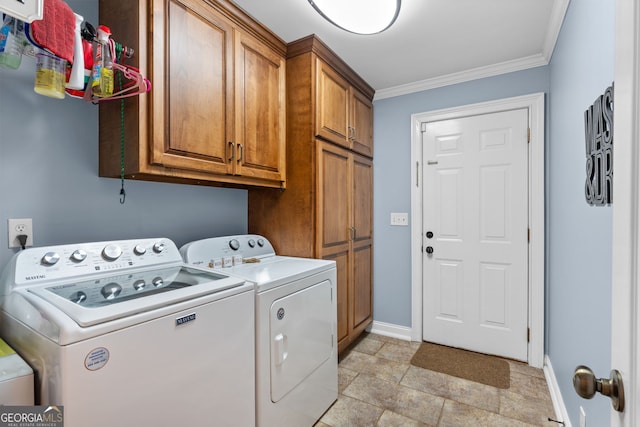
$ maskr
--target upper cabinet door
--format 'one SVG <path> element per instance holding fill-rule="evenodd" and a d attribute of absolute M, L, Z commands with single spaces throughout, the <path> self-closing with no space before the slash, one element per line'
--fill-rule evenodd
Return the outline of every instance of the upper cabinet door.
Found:
<path fill-rule="evenodd" d="M 373 106 L 371 100 L 360 92 L 352 88 L 351 105 L 351 132 L 352 150 L 368 157 L 373 157 Z"/>
<path fill-rule="evenodd" d="M 152 120 L 149 127 L 151 138 L 151 163 L 181 169 L 202 171 L 222 174 L 231 173 L 233 165 L 230 161 L 233 151 L 228 143 L 232 138 L 233 108 L 233 27 L 205 2 L 197 0 L 154 0 L 153 29 L 153 73 L 154 91 Z"/>
<path fill-rule="evenodd" d="M 349 109 L 350 87 L 347 81 L 330 67 L 318 59 L 316 69 L 316 92 L 317 103 L 316 110 L 316 135 L 324 139 L 343 146 L 347 148 L 351 148 L 350 132 L 349 125 Z"/>
<path fill-rule="evenodd" d="M 234 163 L 235 167 L 235 174 L 274 181 L 285 182 L 286 144 L 286 80 L 285 59 L 249 35 L 237 30 L 236 34 L 235 61 L 235 149 Z"/>

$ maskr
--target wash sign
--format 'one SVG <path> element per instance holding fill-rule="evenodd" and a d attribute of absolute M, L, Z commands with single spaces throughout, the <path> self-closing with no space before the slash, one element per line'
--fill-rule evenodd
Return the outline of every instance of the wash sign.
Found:
<path fill-rule="evenodd" d="M 585 125 L 586 171 L 585 194 L 587 203 L 593 206 L 600 205 L 608 205 L 612 203 L 613 183 L 613 84 L 600 96 L 596 100 L 584 113 Z"/>

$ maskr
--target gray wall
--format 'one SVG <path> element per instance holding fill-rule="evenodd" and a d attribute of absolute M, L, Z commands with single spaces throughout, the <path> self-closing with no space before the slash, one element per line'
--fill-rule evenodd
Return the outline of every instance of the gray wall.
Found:
<path fill-rule="evenodd" d="M 412 177 L 415 170 L 411 164 L 411 115 L 451 107 L 541 92 L 549 93 L 549 67 L 539 67 L 527 70 L 397 97 L 374 101 L 374 237 L 375 241 L 374 256 L 374 320 L 407 327 L 411 327 L 411 252 L 410 227 L 389 226 L 390 212 L 411 212 L 411 193 Z"/>
<path fill-rule="evenodd" d="M 599 377 L 607 376 L 610 370 L 611 312 L 611 265 L 612 207 L 589 207 L 584 198 L 585 160 L 584 111 L 612 84 L 614 76 L 615 20 L 615 2 L 598 0 L 571 1 L 551 63 L 550 134 L 547 169 L 548 189 L 547 229 L 548 233 L 547 258 L 548 284 L 547 349 L 568 411 L 574 425 L 578 425 L 580 405 L 584 406 L 589 426 L 609 426 L 610 400 L 600 397 L 589 400 L 581 399 L 573 390 L 571 379 L 576 365 L 583 364 L 590 366 Z"/>
<path fill-rule="evenodd" d="M 200 238 L 226 234 L 247 233 L 247 190 L 230 189 L 135 181 L 126 181 L 127 200 L 123 206 L 119 202 L 120 180 L 98 177 L 98 107 L 77 99 L 55 100 L 34 93 L 35 60 L 25 57 L 18 71 L 0 68 L 0 269 L 16 251 L 8 248 L 7 218 L 32 218 L 36 245 L 40 246 L 78 242 L 163 236 L 172 239 L 179 245 Z M 91 23 L 97 25 L 97 0 L 74 0 L 66 2 Z"/>

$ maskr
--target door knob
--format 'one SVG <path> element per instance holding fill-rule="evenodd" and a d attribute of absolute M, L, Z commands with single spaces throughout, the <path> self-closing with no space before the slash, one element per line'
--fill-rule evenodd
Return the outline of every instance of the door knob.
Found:
<path fill-rule="evenodd" d="M 429 246 L 427 246 L 426 249 L 426 253 L 428 254 L 432 254 L 434 251 L 433 247 Z"/>
<path fill-rule="evenodd" d="M 573 382 L 574 388 L 578 395 L 586 399 L 590 399 L 598 392 L 611 398 L 613 407 L 617 412 L 624 412 L 624 391 L 622 377 L 619 371 L 613 369 L 610 373 L 610 378 L 597 379 L 590 368 L 581 365 L 576 368 L 574 373 Z"/>
<path fill-rule="evenodd" d="M 426 237 L 430 239 L 433 238 L 434 235 L 432 231 L 427 231 L 426 233 Z"/>

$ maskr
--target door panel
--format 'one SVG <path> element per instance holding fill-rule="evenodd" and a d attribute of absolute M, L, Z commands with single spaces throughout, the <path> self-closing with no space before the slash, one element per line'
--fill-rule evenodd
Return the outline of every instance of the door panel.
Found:
<path fill-rule="evenodd" d="M 228 171 L 227 142 L 232 130 L 226 126 L 232 122 L 233 102 L 230 96 L 233 92 L 231 84 L 233 78 L 231 71 L 232 28 L 209 7 L 189 0 L 169 2 L 167 18 L 164 24 L 166 36 L 162 41 L 166 43 L 167 56 L 164 64 L 154 64 L 154 69 L 163 70 L 166 81 L 164 95 L 152 101 L 161 105 L 154 107 L 154 111 L 165 112 L 161 117 L 154 117 L 154 125 L 150 130 L 153 136 L 152 163 L 178 168 L 223 173 Z M 157 72 L 159 78 L 163 77 L 163 72 Z"/>
<path fill-rule="evenodd" d="M 424 253 L 423 304 L 423 338 L 428 341 L 527 361 L 528 253 L 528 201 L 527 140 L 528 118 L 527 109 L 428 123 L 423 138 L 424 192 L 423 221 L 425 230 L 434 232 L 434 238 L 424 238 L 424 246 L 433 248 L 433 254 Z"/>
<path fill-rule="evenodd" d="M 337 73 L 331 68 L 318 59 L 316 69 L 317 76 L 316 91 L 317 102 L 316 117 L 316 135 L 334 143 L 350 148 L 350 141 L 348 137 L 349 115 L 349 84 Z"/>
<path fill-rule="evenodd" d="M 350 177 L 349 172 L 350 155 L 348 151 L 327 143 L 318 143 L 320 160 L 319 166 L 321 175 L 319 181 L 322 197 L 321 203 L 320 233 L 322 237 L 321 246 L 321 251 L 338 245 L 345 245 L 349 244 L 350 210 L 351 199 L 349 184 Z"/>
<path fill-rule="evenodd" d="M 280 181 L 284 180 L 285 156 L 285 66 L 284 59 L 247 34 L 236 31 L 236 125 L 235 140 L 236 144 L 235 173 L 241 175 Z"/>
<path fill-rule="evenodd" d="M 270 309 L 271 365 L 270 373 L 271 377 L 271 401 L 277 402 L 299 384 L 316 369 L 332 356 L 334 350 L 333 343 L 333 315 L 331 282 L 327 280 L 274 301 Z"/>
<path fill-rule="evenodd" d="M 362 156 L 354 155 L 353 158 L 353 214 L 354 240 L 372 239 L 372 220 L 373 172 L 373 165 L 371 160 Z"/>

